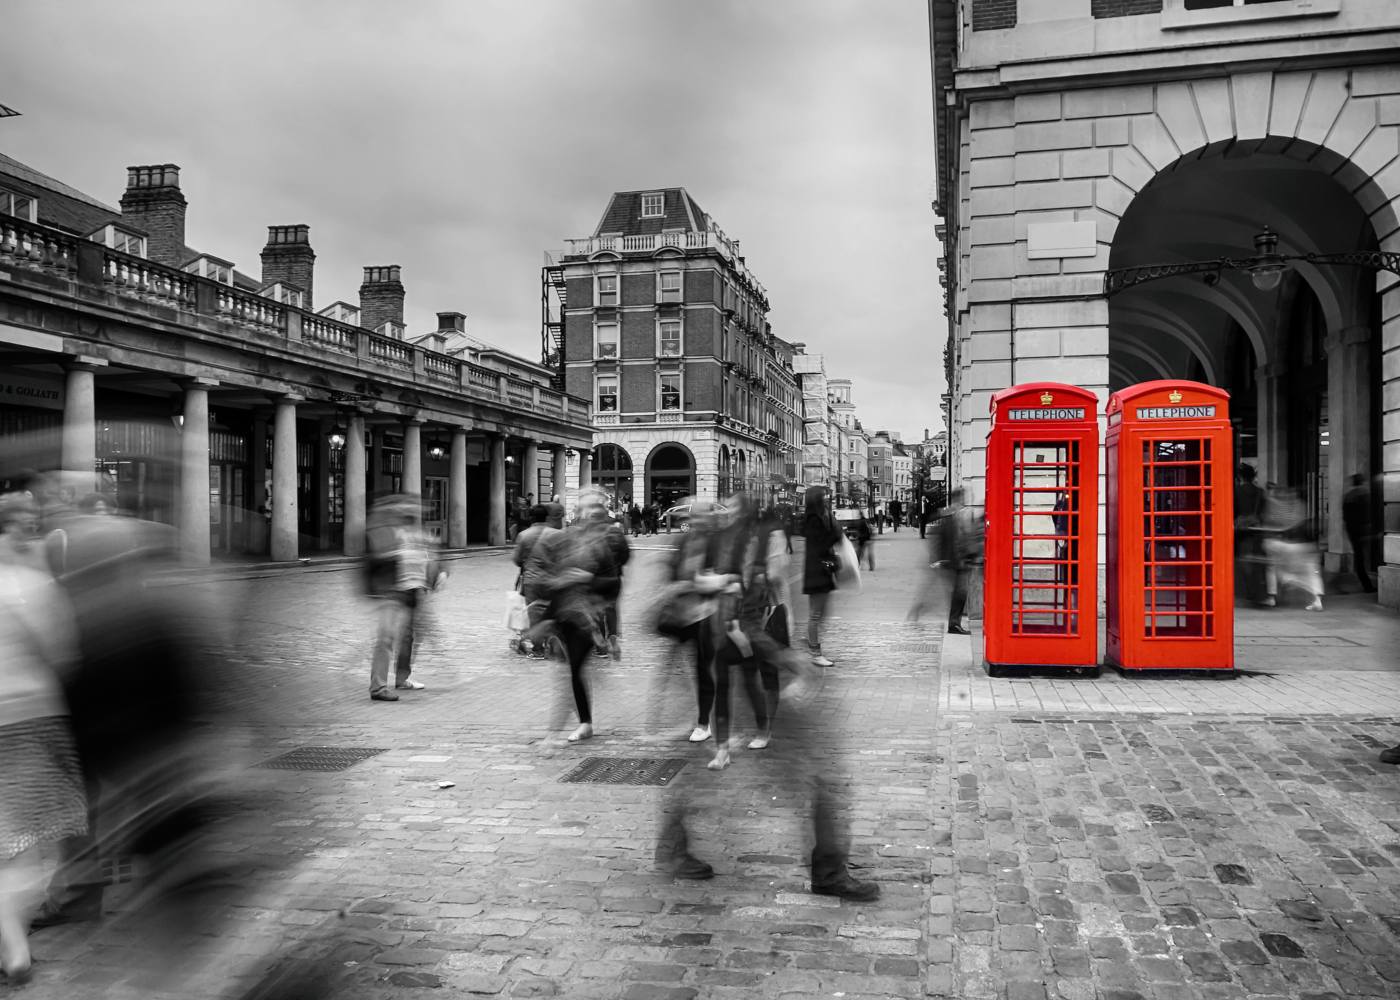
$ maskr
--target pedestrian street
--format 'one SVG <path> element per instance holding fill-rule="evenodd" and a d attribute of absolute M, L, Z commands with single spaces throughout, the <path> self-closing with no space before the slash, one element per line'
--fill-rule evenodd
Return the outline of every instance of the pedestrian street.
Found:
<path fill-rule="evenodd" d="M 1376 763 L 1378 748 L 1400 742 L 1400 672 L 1387 660 L 1396 622 L 1335 601 L 1324 616 L 1239 617 L 1248 674 L 1235 679 L 987 678 L 978 664 L 979 635 L 945 638 L 937 608 L 914 623 L 903 620 L 928 566 L 925 546 L 907 529 L 879 536 L 861 594 L 836 594 L 823 645 L 834 662 L 810 696 L 823 765 L 847 776 L 853 873 L 880 883 L 882 899 L 861 905 L 808 893 L 803 795 L 783 779 L 783 745 L 747 751 L 753 720 L 736 689 L 733 766 L 706 771 L 714 745 L 686 742 L 695 712 L 690 670 L 644 622 L 664 571 L 666 535 L 639 538 L 624 579 L 621 660 L 592 659 L 596 737 L 575 745 L 561 741 L 573 721 L 564 667 L 508 653 L 499 617 L 516 572 L 505 550 L 477 550 L 449 560 L 450 582 L 433 596 L 414 675 L 428 686 L 389 704 L 368 699 L 368 654 L 375 624 L 354 565 L 331 563 L 204 575 L 169 581 L 204 596 L 228 683 L 222 696 L 238 725 L 210 727 L 210 747 L 244 807 L 219 824 L 216 851 L 247 872 L 237 891 L 218 901 L 217 928 L 173 975 L 171 957 L 122 916 L 137 901 L 142 873 L 114 869 L 105 921 L 36 931 L 30 998 L 320 996 L 550 996 L 595 998 L 884 997 L 1093 998 L 1396 997 L 1400 987 L 1400 770 Z M 683 882 L 657 871 L 652 859 L 663 787 L 561 782 L 588 758 L 684 762 L 672 780 L 703 802 L 691 849 L 717 870 L 713 881 Z M 303 747 L 367 753 L 337 772 L 255 767 Z M 1249 637 L 1294 638 L 1275 655 Z"/>

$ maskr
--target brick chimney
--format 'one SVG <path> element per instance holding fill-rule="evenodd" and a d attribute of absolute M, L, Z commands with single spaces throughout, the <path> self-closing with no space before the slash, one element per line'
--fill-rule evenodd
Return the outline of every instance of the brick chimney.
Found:
<path fill-rule="evenodd" d="M 466 315 L 459 312 L 438 312 L 438 330 L 445 333 L 460 332 L 465 332 L 466 324 Z"/>
<path fill-rule="evenodd" d="M 309 225 L 268 226 L 268 241 L 261 254 L 263 284 L 283 283 L 295 285 L 304 291 L 304 309 L 314 310 L 312 285 L 315 253 L 309 243 Z"/>
<path fill-rule="evenodd" d="M 155 262 L 174 267 L 182 266 L 186 254 L 185 241 L 185 219 L 187 203 L 179 187 L 179 167 L 171 164 L 128 167 L 128 186 L 120 201 L 122 216 L 147 233 L 147 257 Z"/>
<path fill-rule="evenodd" d="M 402 325 L 405 291 L 400 279 L 400 265 L 368 266 L 364 268 L 364 279 L 359 291 L 361 315 L 360 324 L 362 328 L 374 330 L 389 320 Z"/>

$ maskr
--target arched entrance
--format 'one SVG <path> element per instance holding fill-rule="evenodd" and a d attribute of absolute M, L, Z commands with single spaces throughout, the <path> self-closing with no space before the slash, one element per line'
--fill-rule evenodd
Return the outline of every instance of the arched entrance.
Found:
<path fill-rule="evenodd" d="M 1218 385 L 1231 392 L 1237 459 L 1257 469 L 1259 483 L 1306 497 L 1307 520 L 1324 555 L 1324 567 L 1352 584 L 1353 556 L 1342 517 L 1342 499 L 1355 475 L 1374 485 L 1369 498 L 1371 525 L 1382 524 L 1382 325 L 1375 270 L 1298 261 L 1271 284 L 1242 269 L 1226 267 L 1150 280 L 1115 292 L 1109 303 L 1109 389 L 1155 378 L 1188 378 Z M 1336 158 L 1305 142 L 1266 139 L 1219 148 L 1194 151 L 1152 176 L 1125 209 L 1113 239 L 1109 269 L 1253 257 L 1255 236 L 1267 227 L 1279 235 L 1279 251 L 1288 255 L 1377 250 L 1377 233 L 1357 196 L 1338 179 Z M 1379 538 L 1372 541 L 1367 563 L 1374 568 Z"/>
<path fill-rule="evenodd" d="M 613 502 L 614 509 L 627 506 L 635 500 L 633 485 L 633 465 L 631 457 L 622 446 L 610 442 L 595 447 L 591 477 L 591 482 L 606 492 Z"/>
<path fill-rule="evenodd" d="M 685 447 L 677 443 L 667 443 L 658 446 L 649 454 L 646 465 L 647 487 L 647 498 L 664 511 L 695 492 L 695 462 L 692 453 Z"/>

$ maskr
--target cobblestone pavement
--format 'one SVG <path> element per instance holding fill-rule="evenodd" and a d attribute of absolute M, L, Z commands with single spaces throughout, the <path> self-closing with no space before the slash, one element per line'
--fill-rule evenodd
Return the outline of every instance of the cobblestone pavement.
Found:
<path fill-rule="evenodd" d="M 713 746 L 685 742 L 693 711 L 687 669 L 640 626 L 664 555 L 647 547 L 629 569 L 622 661 L 594 659 L 597 739 L 561 745 L 572 718 L 558 666 L 508 655 L 496 618 L 514 571 L 502 552 L 476 552 L 454 563 L 450 587 L 437 597 L 416 673 L 430 687 L 395 704 L 370 703 L 365 658 L 372 627 L 349 570 L 332 568 L 186 584 L 209 597 L 218 631 L 241 685 L 229 701 L 252 718 L 211 738 L 253 805 L 219 827 L 222 855 L 283 859 L 217 908 L 220 930 L 186 958 L 189 976 L 172 986 L 170 961 L 123 921 L 133 888 L 115 887 L 106 923 L 38 931 L 32 998 L 240 996 L 256 982 L 300 972 L 335 997 L 530 996 L 680 1000 L 695 997 L 880 997 L 1111 998 L 1400 997 L 1400 770 L 1376 763 L 1377 748 L 1400 741 L 1396 667 L 1370 644 L 1341 664 L 1333 655 L 1296 656 L 1274 674 L 1229 680 L 985 679 L 967 640 L 903 619 L 926 556 L 912 532 L 879 539 L 879 568 L 860 595 L 842 595 L 824 645 L 835 660 L 809 710 L 820 766 L 848 777 L 854 866 L 884 890 L 878 904 L 855 905 L 807 893 L 804 788 L 785 777 L 802 765 L 780 741 L 765 752 L 740 751 L 727 771 L 704 770 Z M 678 782 L 707 804 L 696 825 L 696 849 L 720 874 L 710 883 L 677 882 L 655 871 L 652 856 L 661 788 L 560 783 L 586 757 L 684 759 Z M 1384 637 L 1394 618 L 1340 610 L 1334 628 L 1296 614 L 1271 619 L 1257 634 Z M 346 771 L 324 773 L 245 767 L 301 746 L 384 748 Z M 738 735 L 751 724 L 736 700 Z M 1370 677 L 1366 698 L 1347 692 Z M 304 985 L 280 995 L 315 995 Z"/>

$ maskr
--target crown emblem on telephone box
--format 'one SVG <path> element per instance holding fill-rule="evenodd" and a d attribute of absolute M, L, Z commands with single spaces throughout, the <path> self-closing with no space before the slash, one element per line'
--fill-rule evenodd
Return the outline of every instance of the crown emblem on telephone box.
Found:
<path fill-rule="evenodd" d="M 1053 403 L 1054 397 L 1050 392 L 1046 391 L 1041 394 L 1040 401 L 1042 404 L 1047 406 Z"/>
<path fill-rule="evenodd" d="M 1169 401 L 1173 404 L 1178 404 L 1182 401 L 1183 397 L 1182 393 L 1178 390 L 1173 390 L 1169 395 Z"/>

